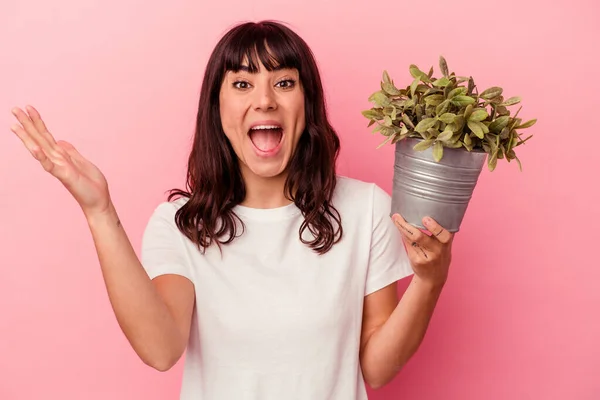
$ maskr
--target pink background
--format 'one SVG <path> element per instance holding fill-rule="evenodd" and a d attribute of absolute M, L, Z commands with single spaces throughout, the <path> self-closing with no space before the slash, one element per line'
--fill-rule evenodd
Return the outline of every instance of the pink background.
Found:
<path fill-rule="evenodd" d="M 149 214 L 168 189 L 182 185 L 202 73 L 211 50 L 223 32 L 237 21 L 271 18 L 287 21 L 314 49 L 323 77 L 332 121 L 342 137 L 341 174 L 374 182 L 391 191 L 393 147 L 375 148 L 382 138 L 372 136 L 360 111 L 370 106 L 366 99 L 377 87 L 384 68 L 400 86 L 410 84 L 409 63 L 429 69 L 443 53 L 454 72 L 473 75 L 480 88 L 499 84 L 507 94 L 523 96 L 522 118 L 538 118 L 539 123 L 528 131 L 536 136 L 517 152 L 525 171 L 501 159 L 495 172 L 484 171 L 455 244 L 451 275 L 421 349 L 391 385 L 371 394 L 371 399 L 489 399 L 600 399 L 600 303 L 598 250 L 600 235 L 598 156 L 600 150 L 598 125 L 600 6 L 593 0 L 547 2 L 528 0 L 493 2 L 453 1 L 403 2 L 299 1 L 285 5 L 274 0 L 248 1 L 73 1 L 11 0 L 0 5 L 0 243 L 0 400 L 83 399 L 177 399 L 182 363 L 162 375 L 141 364 L 119 329 L 107 298 L 92 242 L 81 212 L 66 190 L 42 170 L 8 128 L 13 121 L 9 108 L 30 103 L 38 107 L 56 137 L 70 141 L 106 173 L 117 208 L 136 250 Z"/>

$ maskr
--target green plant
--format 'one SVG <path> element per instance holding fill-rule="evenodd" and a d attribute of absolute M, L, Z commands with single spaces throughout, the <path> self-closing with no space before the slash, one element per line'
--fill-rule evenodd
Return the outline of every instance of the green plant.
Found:
<path fill-rule="evenodd" d="M 375 105 L 371 109 L 362 111 L 362 115 L 370 120 L 368 127 L 377 124 L 372 133 L 379 132 L 386 138 L 377 148 L 389 142 L 394 144 L 403 139 L 413 137 L 421 139 L 414 147 L 415 150 L 425 150 L 431 147 L 434 158 L 438 162 L 443 158 L 444 148 L 459 148 L 464 147 L 467 151 L 482 150 L 488 153 L 488 170 L 493 171 L 496 167 L 498 159 L 505 159 L 509 162 L 515 159 L 522 170 L 521 163 L 513 150 L 533 136 L 522 139 L 518 130 L 533 126 L 537 120 L 533 119 L 523 123 L 518 116 L 520 109 L 512 116 L 508 107 L 520 103 L 521 97 L 511 97 L 505 100 L 503 96 L 503 89 L 497 86 L 491 87 L 479 93 L 472 77 L 456 76 L 454 72 L 450 73 L 445 59 L 440 55 L 439 66 L 442 74 L 440 78 L 433 77 L 433 66 L 427 74 L 411 63 L 409 70 L 413 80 L 409 87 L 398 89 L 386 71 L 384 71 L 380 89 L 368 98 Z"/>

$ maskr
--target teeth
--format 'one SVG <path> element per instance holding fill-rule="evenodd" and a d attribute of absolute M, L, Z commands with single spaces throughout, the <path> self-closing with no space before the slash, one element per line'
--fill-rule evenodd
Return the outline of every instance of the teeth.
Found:
<path fill-rule="evenodd" d="M 256 130 L 263 129 L 261 130 L 268 129 L 281 129 L 281 127 L 280 126 L 270 125 L 259 125 L 254 127 L 250 129 L 252 130 Z"/>

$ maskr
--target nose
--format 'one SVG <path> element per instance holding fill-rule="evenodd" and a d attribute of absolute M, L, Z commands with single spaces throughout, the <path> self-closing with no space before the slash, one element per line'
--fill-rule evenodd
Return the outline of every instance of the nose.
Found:
<path fill-rule="evenodd" d="M 254 92 L 255 96 L 253 101 L 255 110 L 268 111 L 276 110 L 277 106 L 276 95 L 273 89 L 270 85 L 259 85 Z"/>

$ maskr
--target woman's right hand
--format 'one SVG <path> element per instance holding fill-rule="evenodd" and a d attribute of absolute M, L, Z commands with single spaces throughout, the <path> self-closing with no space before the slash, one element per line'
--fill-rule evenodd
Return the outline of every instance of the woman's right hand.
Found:
<path fill-rule="evenodd" d="M 73 196 L 87 216 L 97 213 L 101 213 L 109 210 L 111 204 L 107 181 L 101 171 L 93 164 L 82 156 L 70 143 L 63 141 L 56 141 L 50 133 L 37 110 L 31 106 L 26 106 L 26 112 L 17 107 L 13 108 L 12 112 L 20 124 L 12 125 L 11 129 L 20 139 L 35 159 L 39 161 L 44 169 L 59 180 Z"/>

